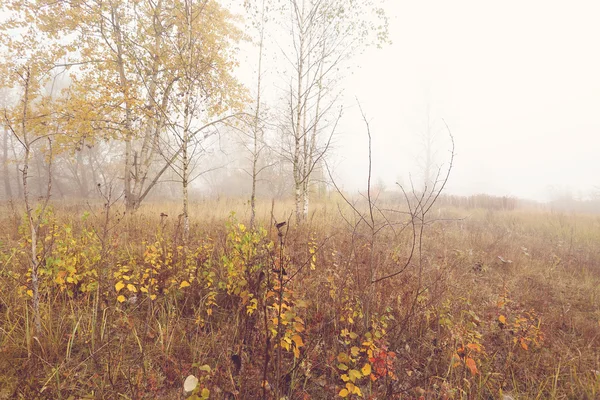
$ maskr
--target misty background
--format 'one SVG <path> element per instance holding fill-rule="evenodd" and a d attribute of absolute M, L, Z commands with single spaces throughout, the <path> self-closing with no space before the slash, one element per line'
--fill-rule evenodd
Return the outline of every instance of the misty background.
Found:
<path fill-rule="evenodd" d="M 511 1 L 499 3 L 471 1 L 388 2 L 392 45 L 380 50 L 370 50 L 357 62 L 361 67 L 350 79 L 348 90 L 356 93 L 373 121 L 375 172 L 388 185 L 392 185 L 399 174 L 406 178 L 407 172 L 418 173 L 415 160 L 420 152 L 418 134 L 424 130 L 427 106 L 437 125 L 443 117 L 452 130 L 457 145 L 455 165 L 446 193 L 465 195 L 481 193 L 503 196 L 514 196 L 546 201 L 563 192 L 570 192 L 575 196 L 587 197 L 600 185 L 598 155 L 600 144 L 600 55 L 597 50 L 600 30 L 596 17 L 600 11 L 600 4 L 592 1 L 561 2 L 547 1 Z M 364 179 L 364 137 L 352 127 L 359 123 L 356 119 L 347 123 L 348 137 L 339 148 L 339 175 L 351 186 L 355 175 Z M 447 145 L 438 147 L 439 163 L 447 161 Z"/>
<path fill-rule="evenodd" d="M 424 1 L 418 2 L 389 0 L 383 3 L 389 19 L 390 43 L 378 48 L 372 46 L 346 63 L 341 78 L 339 103 L 344 110 L 327 157 L 333 176 L 340 187 L 350 192 L 366 189 L 368 155 L 366 129 L 357 104 L 359 100 L 368 119 L 373 137 L 373 181 L 382 189 L 397 190 L 396 183 L 422 182 L 426 135 L 433 145 L 434 166 L 446 170 L 450 156 L 450 140 L 443 121 L 449 126 L 456 145 L 454 165 L 445 194 L 465 196 L 483 194 L 521 198 L 544 202 L 566 197 L 582 200 L 597 199 L 600 188 L 598 157 L 600 124 L 597 113 L 600 108 L 600 56 L 597 50 L 600 27 L 596 20 L 600 6 L 594 1 L 571 2 L 511 1 L 496 4 L 474 1 Z M 230 194 L 245 195 L 249 186 L 244 148 L 235 132 L 224 130 L 206 143 L 196 162 L 198 179 L 193 183 L 194 196 Z M 285 46 L 276 33 L 266 38 L 263 95 L 273 113 L 284 100 L 278 90 L 286 85 L 285 62 L 279 49 Z M 120 150 L 117 144 L 97 144 L 92 154 L 74 155 L 56 163 L 65 176 L 95 158 L 97 163 L 116 161 Z M 256 45 L 242 42 L 239 48 L 240 67 L 234 72 L 252 93 L 256 72 Z M 262 176 L 263 197 L 283 197 L 291 195 L 291 186 L 284 182 L 274 185 L 275 177 L 285 175 L 284 168 L 274 163 Z M 167 175 L 161 185 L 163 193 L 177 198 L 179 188 Z M 324 171 L 318 171 L 315 186 L 324 186 L 328 178 Z M 119 175 L 119 169 L 114 167 L 101 172 L 108 177 Z M 237 1 L 228 5 L 233 11 L 244 12 Z M 89 180 L 101 182 L 101 177 L 92 174 Z"/>

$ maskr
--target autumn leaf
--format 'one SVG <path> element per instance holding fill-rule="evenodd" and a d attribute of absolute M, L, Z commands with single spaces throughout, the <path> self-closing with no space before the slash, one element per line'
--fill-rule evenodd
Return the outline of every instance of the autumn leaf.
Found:
<path fill-rule="evenodd" d="M 126 299 L 123 295 L 120 295 L 117 297 L 117 301 L 120 301 L 118 302 L 122 303 L 127 300 Z"/>
<path fill-rule="evenodd" d="M 348 363 L 350 361 L 348 355 L 344 353 L 339 353 L 337 357 L 338 361 L 341 363 Z"/>
<path fill-rule="evenodd" d="M 506 325 L 506 317 L 504 315 L 500 315 L 498 318 L 498 321 L 501 323 Z"/>
<path fill-rule="evenodd" d="M 184 280 L 184 281 L 181 282 L 179 287 L 180 289 L 182 288 L 189 287 L 190 285 L 190 283 Z"/>
<path fill-rule="evenodd" d="M 365 363 L 365 364 L 361 369 L 361 373 L 365 376 L 370 375 L 371 373 L 371 365 L 369 363 Z"/>
<path fill-rule="evenodd" d="M 476 361 L 471 358 L 467 358 L 465 361 L 466 365 L 470 371 L 473 376 L 474 376 L 479 373 L 478 372 L 476 365 Z"/>
<path fill-rule="evenodd" d="M 357 370 L 353 369 L 351 370 L 350 370 L 348 374 L 351 382 L 355 382 L 356 380 L 361 378 L 362 376 L 361 372 Z"/>
<path fill-rule="evenodd" d="M 292 340 L 295 344 L 297 348 L 304 346 L 303 340 L 302 339 L 300 335 L 297 334 L 292 337 Z"/>
<path fill-rule="evenodd" d="M 340 391 L 338 395 L 343 398 L 345 398 L 349 395 L 349 391 L 345 388 L 341 390 Z"/>
<path fill-rule="evenodd" d="M 128 283 L 127 288 L 130 292 L 135 292 L 133 293 L 137 292 L 137 291 L 136 287 L 132 284 L 129 284 Z"/>
<path fill-rule="evenodd" d="M 468 345 L 467 343 L 467 348 L 468 348 L 477 352 L 481 352 L 482 350 L 481 345 L 476 343 L 469 343 Z"/>
<path fill-rule="evenodd" d="M 118 293 L 124 286 L 125 288 L 125 284 L 121 281 L 119 281 L 119 282 L 115 284 L 115 289 L 117 292 Z"/>
<path fill-rule="evenodd" d="M 203 388 L 201 392 L 201 398 L 204 399 L 208 399 L 210 395 L 210 390 L 206 388 Z"/>

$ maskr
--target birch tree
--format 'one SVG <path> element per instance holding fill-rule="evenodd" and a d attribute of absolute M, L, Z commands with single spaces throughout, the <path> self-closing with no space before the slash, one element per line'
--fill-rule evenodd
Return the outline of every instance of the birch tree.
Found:
<path fill-rule="evenodd" d="M 309 210 L 311 179 L 313 172 L 331 147 L 332 139 L 342 114 L 342 109 L 338 104 L 340 94 L 341 70 L 352 56 L 362 51 L 367 46 L 374 43 L 381 43 L 387 41 L 387 21 L 384 11 L 372 1 L 340 0 L 290 0 L 286 9 L 289 17 L 287 26 L 291 41 L 284 54 L 290 68 L 289 83 L 287 91 L 287 107 L 285 124 L 283 130 L 288 134 L 283 152 L 292 165 L 294 182 L 296 218 L 298 223 L 306 219 Z"/>
<path fill-rule="evenodd" d="M 230 73 L 235 65 L 233 46 L 243 37 L 236 27 L 234 17 L 215 0 L 164 0 L 148 1 L 126 0 L 66 0 L 62 1 L 38 0 L 27 2 L 8 0 L 9 7 L 19 13 L 37 16 L 33 21 L 37 30 L 49 37 L 61 38 L 67 56 L 55 68 L 69 69 L 71 82 L 65 102 L 64 112 L 72 122 L 71 131 L 74 135 L 85 136 L 88 143 L 99 138 L 112 138 L 122 140 L 124 145 L 123 166 L 123 188 L 128 210 L 136 210 L 175 161 L 185 158 L 185 143 L 201 129 L 184 128 L 185 122 L 182 118 L 192 101 L 203 116 L 188 111 L 188 122 L 198 127 L 200 118 L 205 126 L 215 114 L 219 119 L 232 103 L 243 97 L 244 91 Z M 189 134 L 174 140 L 168 137 L 176 131 L 178 135 Z M 192 11 L 192 21 L 187 20 L 186 8 Z M 182 88 L 190 82 L 193 86 L 188 90 Z"/>
<path fill-rule="evenodd" d="M 3 57 L 0 67 L 0 84 L 14 93 L 17 100 L 11 104 L 5 103 L 1 111 L 4 127 L 22 147 L 23 153 L 21 163 L 20 178 L 22 183 L 29 248 L 28 253 L 31 281 L 31 293 L 35 334 L 42 335 L 42 329 L 40 307 L 40 282 L 39 269 L 42 264 L 40 250 L 44 246 L 39 237 L 40 229 L 50 197 L 52 189 L 52 178 L 53 140 L 61 131 L 62 126 L 60 114 L 56 112 L 51 92 L 46 91 L 47 84 L 52 78 L 52 70 L 57 58 L 62 54 L 53 43 L 41 41 L 37 31 L 24 25 L 35 20 L 28 18 L 18 22 L 12 20 L 0 27 L 0 39 L 9 46 L 11 52 Z M 42 157 L 47 161 L 47 176 L 45 184 L 45 191 L 40 190 L 37 198 L 33 195 L 30 181 L 32 160 Z"/>

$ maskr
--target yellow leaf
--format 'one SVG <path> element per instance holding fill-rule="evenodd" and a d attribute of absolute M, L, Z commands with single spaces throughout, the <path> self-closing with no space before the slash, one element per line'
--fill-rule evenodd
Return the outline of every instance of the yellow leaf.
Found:
<path fill-rule="evenodd" d="M 149 296 L 151 300 L 155 300 L 157 296 L 154 294 L 152 294 Z"/>
<path fill-rule="evenodd" d="M 501 324 L 506 324 L 506 317 L 504 315 L 500 315 L 498 318 L 499 322 L 503 323 Z"/>
<path fill-rule="evenodd" d="M 120 301 L 118 302 L 122 303 L 127 300 L 126 299 L 123 295 L 120 295 L 117 297 L 117 301 Z"/>
<path fill-rule="evenodd" d="M 203 388 L 201 394 L 202 399 L 208 399 L 210 395 L 210 390 L 206 388 Z"/>
<path fill-rule="evenodd" d="M 337 366 L 337 368 L 344 371 L 348 370 L 348 366 L 346 364 L 340 363 Z"/>
<path fill-rule="evenodd" d="M 141 287 L 140 290 L 140 292 L 144 293 L 148 293 L 149 292 L 147 288 L 145 287 Z"/>
<path fill-rule="evenodd" d="M 203 365 L 198 368 L 200 372 L 201 371 L 202 371 L 210 373 L 212 370 L 210 366 L 211 365 L 205 364 Z"/>
<path fill-rule="evenodd" d="M 365 364 L 361 369 L 361 373 L 365 376 L 370 375 L 371 373 L 371 365 L 369 363 L 365 363 Z"/>
<path fill-rule="evenodd" d="M 358 347 L 354 346 L 351 348 L 351 352 L 352 356 L 357 357 L 360 351 L 360 349 Z"/>
<path fill-rule="evenodd" d="M 296 347 L 293 348 L 293 353 L 295 357 L 295 358 L 299 358 L 300 356 L 300 350 Z"/>
<path fill-rule="evenodd" d="M 128 284 L 127 287 L 128 290 L 135 293 L 136 291 L 137 293 L 137 291 L 136 287 L 132 284 Z"/>
<path fill-rule="evenodd" d="M 296 334 L 292 338 L 292 340 L 295 344 L 297 348 L 304 346 L 303 340 L 302 340 L 301 336 Z"/>
<path fill-rule="evenodd" d="M 121 281 L 119 281 L 119 282 L 115 284 L 115 289 L 117 292 L 117 293 L 124 287 L 125 287 L 124 283 Z"/>
<path fill-rule="evenodd" d="M 345 389 L 340 390 L 339 395 L 340 397 L 344 398 L 348 396 L 349 394 L 348 390 L 344 388 Z"/>
<path fill-rule="evenodd" d="M 361 372 L 357 370 L 353 369 L 349 371 L 349 377 L 351 382 L 355 382 L 356 380 L 361 378 L 362 376 Z"/>
<path fill-rule="evenodd" d="M 343 353 L 339 353 L 337 357 L 338 361 L 342 363 L 346 363 L 349 362 L 349 358 L 347 354 Z"/>
<path fill-rule="evenodd" d="M 30 295 L 28 296 L 33 297 L 33 291 L 30 289 L 26 291 L 27 295 Z"/>
<path fill-rule="evenodd" d="M 179 287 L 182 288 L 189 287 L 190 285 L 190 283 L 184 280 L 185 281 L 182 281 Z"/>

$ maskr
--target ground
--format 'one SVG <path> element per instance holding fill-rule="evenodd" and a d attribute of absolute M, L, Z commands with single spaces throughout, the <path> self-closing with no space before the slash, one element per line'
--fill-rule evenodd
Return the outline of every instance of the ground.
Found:
<path fill-rule="evenodd" d="M 536 210 L 432 209 L 422 224 L 401 212 L 376 215 L 371 225 L 337 198 L 315 203 L 307 221 L 298 227 L 290 217 L 293 207 L 285 202 L 260 205 L 257 229 L 249 227 L 247 204 L 241 199 L 195 202 L 191 214 L 193 222 L 189 239 L 183 238 L 177 204 L 149 203 L 130 215 L 117 204 L 54 204 L 41 219 L 39 253 L 41 332 L 35 330 L 29 255 L 30 234 L 17 206 L 5 204 L 0 217 L 0 398 L 38 398 L 185 399 L 183 383 L 191 375 L 198 379 L 192 398 L 258 399 L 263 398 L 316 399 L 349 398 L 395 399 L 476 399 L 515 398 L 593 399 L 600 397 L 600 217 Z M 277 230 L 273 218 L 289 223 Z"/>

